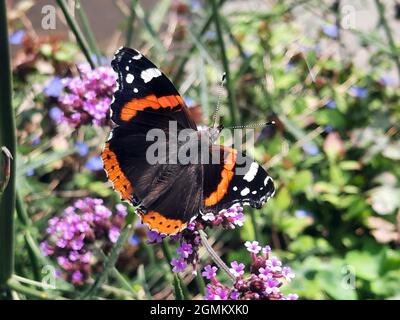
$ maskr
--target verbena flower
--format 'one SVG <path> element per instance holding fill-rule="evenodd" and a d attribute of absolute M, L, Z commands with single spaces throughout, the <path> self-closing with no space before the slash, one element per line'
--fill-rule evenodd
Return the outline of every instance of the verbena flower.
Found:
<path fill-rule="evenodd" d="M 59 217 L 51 218 L 48 222 L 48 226 L 46 230 L 46 238 L 40 245 L 43 255 L 51 257 L 55 259 L 62 270 L 65 278 L 69 281 L 76 285 L 83 285 L 90 277 L 96 262 L 95 255 L 93 251 L 95 243 L 106 251 L 117 241 L 127 213 L 126 207 L 120 204 L 116 206 L 113 212 L 104 205 L 102 199 L 84 198 L 75 202 L 72 206 L 67 207 Z"/>
<path fill-rule="evenodd" d="M 352 86 L 349 91 L 351 95 L 357 98 L 364 98 L 368 96 L 368 89 L 363 87 L 356 86 Z"/>
<path fill-rule="evenodd" d="M 249 252 L 256 254 L 257 254 L 261 251 L 261 247 L 257 241 L 249 242 L 251 241 L 246 241 L 245 244 L 245 246 Z"/>
<path fill-rule="evenodd" d="M 209 265 L 207 265 L 204 267 L 204 271 L 202 272 L 202 276 L 210 280 L 210 279 L 214 279 L 216 277 L 216 273 L 218 269 L 217 267 Z"/>
<path fill-rule="evenodd" d="M 252 262 L 249 269 L 251 274 L 245 274 L 245 267 L 243 263 L 239 263 L 235 261 L 231 263 L 230 271 L 236 280 L 232 286 L 228 286 L 218 281 L 216 277 L 218 268 L 214 266 L 207 265 L 202 273 L 203 277 L 210 281 L 206 288 L 206 294 L 204 298 L 208 300 L 295 300 L 299 297 L 295 294 L 289 294 L 286 296 L 280 291 L 285 282 L 290 282 L 295 276 L 289 267 L 285 266 L 282 267 L 282 262 L 276 257 L 270 257 L 270 247 L 266 246 L 262 250 L 257 241 L 249 242 L 245 243 L 246 248 L 251 254 Z"/>
<path fill-rule="evenodd" d="M 303 145 L 302 147 L 305 153 L 306 153 L 313 156 L 319 154 L 319 149 L 317 145 L 311 142 Z"/>
<path fill-rule="evenodd" d="M 85 164 L 85 168 L 91 171 L 99 171 L 103 170 L 103 162 L 100 156 L 94 156 L 90 158 L 89 158 Z"/>
<path fill-rule="evenodd" d="M 339 33 L 339 30 L 337 26 L 336 25 L 328 24 L 326 26 L 325 24 L 322 28 L 323 33 L 329 37 L 333 38 L 337 38 Z"/>
<path fill-rule="evenodd" d="M 172 271 L 175 272 L 182 272 L 186 270 L 187 265 L 184 259 L 182 258 L 174 258 L 171 260 L 171 264 L 173 267 Z"/>
<path fill-rule="evenodd" d="M 111 103 L 116 84 L 116 76 L 111 67 L 99 67 L 92 70 L 88 64 L 81 64 L 77 67 L 81 76 L 63 79 L 62 84 L 65 88 L 64 93 L 58 96 L 58 100 L 59 106 L 62 111 L 62 116 L 58 119 L 57 123 L 65 123 L 73 127 L 77 127 L 86 124 L 103 125 L 107 124 L 109 107 Z"/>
<path fill-rule="evenodd" d="M 220 211 L 216 214 L 211 213 L 207 213 L 203 215 L 199 215 L 194 221 L 188 224 L 187 228 L 177 235 L 170 237 L 171 240 L 181 242 L 176 251 L 179 257 L 185 261 L 187 265 L 192 265 L 193 269 L 193 273 L 196 273 L 197 265 L 199 257 L 198 255 L 198 251 L 201 241 L 198 229 L 199 230 L 203 230 L 207 228 L 221 227 L 229 229 L 233 229 L 237 226 L 242 226 L 244 221 L 243 208 L 237 204 L 228 209 Z M 157 232 L 151 231 L 148 234 L 150 243 L 154 243 L 161 242 L 163 238 Z"/>

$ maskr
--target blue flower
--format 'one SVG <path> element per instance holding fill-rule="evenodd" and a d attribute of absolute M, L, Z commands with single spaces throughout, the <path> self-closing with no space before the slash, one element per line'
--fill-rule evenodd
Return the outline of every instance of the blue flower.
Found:
<path fill-rule="evenodd" d="M 39 145 L 41 142 L 41 138 L 38 136 L 36 136 L 32 138 L 31 143 L 33 145 Z"/>
<path fill-rule="evenodd" d="M 83 142 L 76 142 L 75 144 L 75 148 L 78 154 L 83 157 L 87 155 L 89 151 L 89 148 L 87 144 Z"/>
<path fill-rule="evenodd" d="M 339 31 L 337 26 L 336 25 L 328 24 L 326 26 L 325 24 L 322 28 L 323 33 L 329 37 L 333 38 L 337 38 L 338 36 Z"/>
<path fill-rule="evenodd" d="M 329 100 L 326 104 L 325 106 L 330 109 L 335 109 L 336 107 L 336 102 L 333 100 Z"/>
<path fill-rule="evenodd" d="M 208 40 L 215 39 L 216 36 L 216 32 L 212 31 L 207 31 L 204 36 L 205 39 Z"/>
<path fill-rule="evenodd" d="M 196 102 L 194 101 L 195 100 L 187 96 L 185 96 L 183 97 L 186 104 L 189 108 L 192 107 L 196 106 Z"/>
<path fill-rule="evenodd" d="M 136 235 L 132 235 L 129 239 L 128 241 L 132 246 L 136 246 L 137 245 L 141 242 L 140 238 Z"/>
<path fill-rule="evenodd" d="M 56 76 L 47 84 L 44 90 L 44 91 L 47 96 L 54 97 L 59 97 L 62 92 L 64 88 L 64 86 L 60 78 Z"/>
<path fill-rule="evenodd" d="M 85 164 L 85 168 L 91 171 L 99 171 L 103 169 L 103 164 L 102 160 L 100 156 L 95 156 L 88 159 L 88 160 Z"/>
<path fill-rule="evenodd" d="M 304 151 L 304 152 L 310 155 L 315 155 L 319 154 L 319 149 L 317 145 L 313 143 L 307 143 L 302 147 Z"/>
<path fill-rule="evenodd" d="M 25 175 L 29 177 L 33 176 L 35 172 L 34 173 L 34 169 L 27 169 L 25 173 Z"/>
<path fill-rule="evenodd" d="M 332 127 L 334 126 L 328 125 L 326 126 L 325 126 L 324 130 L 327 134 L 328 133 L 332 132 L 334 128 Z"/>
<path fill-rule="evenodd" d="M 95 64 L 100 65 L 108 65 L 110 64 L 110 60 L 107 57 L 103 56 L 99 56 L 99 60 L 97 57 L 98 56 L 94 54 L 90 54 L 91 58 Z"/>
<path fill-rule="evenodd" d="M 354 86 L 350 88 L 350 94 L 355 97 L 359 98 L 363 98 L 367 97 L 368 93 L 368 89 L 363 87 Z"/>
<path fill-rule="evenodd" d="M 388 75 L 382 75 L 380 78 L 380 82 L 385 86 L 391 86 L 395 84 L 395 82 L 394 78 Z"/>
<path fill-rule="evenodd" d="M 295 216 L 299 218 L 313 217 L 312 216 L 313 214 L 311 212 L 304 209 L 299 209 L 295 211 Z"/>
<path fill-rule="evenodd" d="M 49 115 L 51 119 L 57 123 L 60 122 L 61 119 L 63 115 L 63 113 L 61 109 L 57 107 L 52 107 L 49 111 Z"/>
<path fill-rule="evenodd" d="M 25 30 L 17 30 L 12 34 L 10 35 L 9 40 L 10 44 L 15 45 L 23 44 L 22 43 L 23 39 L 25 35 Z"/>
<path fill-rule="evenodd" d="M 199 0 L 192 0 L 190 1 L 191 5 L 193 11 L 197 11 L 201 9 L 201 4 Z"/>
<path fill-rule="evenodd" d="M 293 62 L 288 62 L 285 67 L 285 72 L 287 73 L 291 71 L 291 70 L 295 68 L 296 64 Z"/>

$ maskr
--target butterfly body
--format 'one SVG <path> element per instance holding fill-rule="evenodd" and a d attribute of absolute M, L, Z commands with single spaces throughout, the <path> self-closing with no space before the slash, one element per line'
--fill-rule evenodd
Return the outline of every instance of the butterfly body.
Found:
<path fill-rule="evenodd" d="M 223 126 L 198 131 L 196 126 L 184 101 L 167 77 L 152 63 L 139 52 L 133 49 L 123 48 L 116 52 L 112 65 L 118 76 L 118 85 L 111 108 L 111 117 L 114 127 L 102 154 L 105 170 L 116 191 L 120 193 L 122 199 L 130 202 L 136 206 L 143 222 L 149 225 L 150 229 L 169 235 L 182 231 L 188 223 L 201 214 L 226 209 L 235 204 L 248 205 L 259 208 L 272 196 L 275 190 L 272 179 L 261 166 L 237 150 L 214 144 Z"/>

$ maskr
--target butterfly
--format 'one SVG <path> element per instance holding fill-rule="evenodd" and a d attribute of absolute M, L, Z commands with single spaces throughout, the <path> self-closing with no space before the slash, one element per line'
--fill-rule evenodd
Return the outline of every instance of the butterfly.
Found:
<path fill-rule="evenodd" d="M 200 214 L 215 213 L 238 204 L 260 208 L 275 192 L 273 180 L 257 162 L 234 149 L 213 143 L 223 127 L 219 126 L 199 132 L 183 99 L 169 79 L 156 66 L 137 50 L 123 47 L 117 50 L 111 64 L 118 76 L 117 86 L 110 109 L 110 116 L 113 128 L 102 152 L 102 157 L 105 171 L 114 188 L 122 198 L 137 207 L 137 212 L 143 221 L 150 229 L 166 235 L 172 235 L 182 231 Z M 194 136 L 207 140 L 206 153 L 214 160 L 196 163 L 150 163 L 146 154 L 154 141 L 149 141 L 148 133 L 155 128 L 167 133 L 171 123 L 174 123 L 178 134 L 184 130 L 190 129 Z M 172 139 L 172 135 L 167 135 L 167 142 Z"/>

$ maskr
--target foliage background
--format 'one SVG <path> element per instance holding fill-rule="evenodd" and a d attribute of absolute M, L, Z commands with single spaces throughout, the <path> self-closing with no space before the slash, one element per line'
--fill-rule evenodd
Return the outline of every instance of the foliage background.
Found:
<path fill-rule="evenodd" d="M 12 296 L 31 298 L 78 298 L 87 288 L 75 287 L 58 277 L 56 290 L 43 288 L 39 285 L 46 273 L 46 265 L 56 265 L 41 254 L 38 247 L 49 219 L 59 214 L 76 199 L 88 196 L 103 198 L 110 208 L 120 201 L 108 184 L 103 171 L 96 167 L 96 161 L 109 130 L 109 127 L 82 126 L 76 131 L 52 121 L 51 110 L 57 103 L 48 91 L 55 90 L 52 80 L 73 74 L 77 63 L 91 60 L 94 65 L 107 64 L 116 48 L 126 45 L 141 49 L 171 77 L 181 93 L 200 107 L 205 124 L 216 106 L 219 78 L 223 71 L 228 72 L 227 93 L 221 112 L 226 123 L 248 123 L 275 120 L 278 126 L 259 130 L 254 157 L 267 168 L 276 181 L 277 191 L 275 197 L 259 211 L 246 208 L 247 218 L 244 227 L 233 231 L 214 231 L 209 235 L 215 249 L 227 261 L 248 259 L 242 244 L 247 239 L 270 244 L 274 252 L 294 269 L 297 276 L 287 289 L 305 299 L 398 299 L 400 295 L 400 197 L 399 82 L 400 68 L 398 38 L 400 7 L 393 1 L 353 1 L 354 26 L 347 27 L 353 20 L 343 10 L 348 3 L 341 1 L 175 1 L 162 0 L 152 3 L 141 1 L 112 1 L 104 7 L 93 1 L 69 1 L 71 18 L 79 23 L 84 45 L 78 41 L 59 6 L 62 1 L 52 3 L 57 9 L 57 30 L 43 31 L 40 26 L 40 1 L 6 1 L 12 56 L 13 86 L 13 105 L 17 128 L 17 212 L 15 224 L 15 273 L 9 281 Z M 134 224 L 134 231 L 123 248 L 114 270 L 96 293 L 96 298 L 123 299 L 172 299 L 174 294 L 168 262 L 163 256 L 170 248 L 146 244 L 143 230 Z M 200 298 L 199 284 L 191 272 L 181 275 L 187 297 Z M 78 152 L 76 142 L 84 142 L 89 150 L 83 154 Z M 373 26 L 365 29 L 365 20 L 373 18 Z M 202 253 L 202 260 L 208 261 L 208 256 Z M 213 3 L 218 10 L 213 16 Z M 216 29 L 216 17 L 221 29 Z"/>

